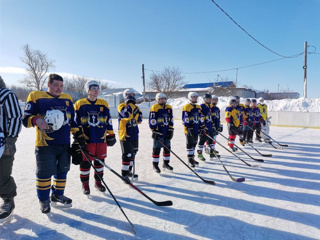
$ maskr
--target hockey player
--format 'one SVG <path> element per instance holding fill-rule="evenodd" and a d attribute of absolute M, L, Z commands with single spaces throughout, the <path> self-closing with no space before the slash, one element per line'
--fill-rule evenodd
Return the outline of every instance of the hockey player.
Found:
<path fill-rule="evenodd" d="M 7 88 L 3 80 L 0 75 L 0 196 L 4 202 L 0 206 L 0 223 L 2 223 L 8 219 L 11 215 L 15 207 L 14 198 L 17 194 L 15 181 L 11 175 L 13 166 L 14 157 L 16 150 L 15 144 L 17 140 L 19 134 L 21 130 L 21 125 L 22 112 L 19 105 L 18 100 L 15 94 Z"/>
<path fill-rule="evenodd" d="M 94 80 L 88 80 L 85 86 L 85 89 L 89 97 L 81 99 L 76 102 L 74 107 L 76 112 L 76 116 L 77 122 L 81 124 L 83 135 L 86 141 L 85 150 L 103 162 L 107 155 L 107 146 L 113 146 L 116 142 L 115 135 L 113 131 L 112 121 L 108 104 L 104 99 L 97 98 L 100 92 L 100 83 Z M 91 165 L 84 156 L 83 160 L 80 164 L 80 179 L 82 183 L 83 194 L 90 195 L 89 178 Z M 104 167 L 99 161 L 95 160 L 94 162 L 94 166 L 101 177 L 94 173 L 95 183 L 95 188 L 102 192 L 106 191 L 105 187 L 101 183 L 101 179 L 103 177 Z M 90 156 L 86 156 L 92 161 L 94 159 Z"/>
<path fill-rule="evenodd" d="M 244 126 L 243 130 L 244 140 L 247 143 L 252 143 L 253 130 L 253 124 L 254 118 L 252 109 L 250 105 L 251 103 L 251 99 L 246 99 L 245 104 L 245 109 L 244 111 L 245 115 L 243 124 Z"/>
<path fill-rule="evenodd" d="M 259 142 L 261 142 L 261 124 L 262 118 L 261 116 L 259 106 L 258 108 L 256 99 L 252 99 L 252 101 L 251 105 L 254 117 L 253 125 L 253 129 L 254 129 L 256 133 L 256 137 L 255 140 Z"/>
<path fill-rule="evenodd" d="M 139 108 L 136 104 L 135 94 L 132 89 L 127 89 L 123 92 L 123 96 L 126 101 L 118 106 L 119 124 L 119 138 L 121 146 L 122 154 L 122 176 L 127 178 L 128 177 L 132 177 L 136 180 L 138 179 L 138 175 L 132 172 L 134 164 L 136 154 L 138 150 L 139 129 L 138 126 L 142 121 L 142 113 Z"/>
<path fill-rule="evenodd" d="M 170 105 L 166 104 L 166 95 L 163 93 L 156 93 L 156 99 L 157 103 L 151 106 L 149 117 L 149 126 L 152 132 L 153 144 L 153 150 L 152 154 L 153 160 L 153 168 L 156 173 L 160 173 L 161 171 L 159 167 L 159 157 L 162 146 L 159 142 L 159 140 L 164 143 L 166 147 L 171 148 L 171 140 L 173 136 L 174 128 L 173 129 L 174 123 L 172 109 Z M 170 159 L 170 151 L 164 147 L 163 154 L 163 169 L 171 171 L 174 169 L 169 165 Z"/>
<path fill-rule="evenodd" d="M 229 135 L 229 144 L 228 142 L 229 147 L 233 152 L 237 151 L 237 149 L 234 145 L 235 139 L 237 134 L 238 135 L 239 134 L 240 116 L 239 112 L 236 107 L 237 106 L 237 102 L 236 99 L 232 98 L 229 103 L 229 106 L 226 108 L 225 113 L 225 119 L 227 123 L 228 127 Z"/>
<path fill-rule="evenodd" d="M 261 96 L 258 100 L 258 106 L 260 110 L 261 118 L 262 116 L 261 123 L 262 123 L 261 130 L 263 132 L 261 135 L 261 136 L 264 140 L 266 143 L 270 142 L 270 138 L 267 135 L 270 135 L 269 134 L 269 127 L 268 110 L 267 106 L 264 102 L 264 100 Z M 262 134 L 264 133 L 266 134 Z"/>
<path fill-rule="evenodd" d="M 210 158 L 214 158 L 213 149 L 214 147 L 212 137 L 213 139 L 213 130 L 216 126 L 213 126 L 212 105 L 211 103 L 212 99 L 212 98 L 211 94 L 205 94 L 203 97 L 203 103 L 200 105 L 203 118 L 204 118 L 205 132 L 212 138 L 208 138 L 205 134 L 200 135 L 200 136 L 197 153 L 198 157 L 201 161 L 205 161 L 206 160 L 203 155 L 202 152 L 203 154 L 204 143 L 207 141 L 208 144 L 211 149 L 210 152 Z"/>
<path fill-rule="evenodd" d="M 34 91 L 29 94 L 25 108 L 23 123 L 24 127 L 36 127 L 36 147 L 35 151 L 37 166 L 36 172 L 37 182 L 36 180 L 37 193 L 40 203 L 42 213 L 49 213 L 51 209 L 50 202 L 51 179 L 53 175 L 53 180 L 51 200 L 53 205 L 61 205 L 65 207 L 72 207 L 72 200 L 64 195 L 66 183 L 67 174 L 70 168 L 70 156 L 69 152 L 70 142 L 70 130 L 77 137 L 81 138 L 81 134 L 74 120 L 74 109 L 72 99 L 70 95 L 62 92 L 63 88 L 63 78 L 59 75 L 50 73 L 48 81 L 48 91 Z"/>
<path fill-rule="evenodd" d="M 238 134 L 240 143 L 243 147 L 245 144 L 245 143 L 243 135 L 243 124 L 245 116 L 245 107 L 244 105 L 240 103 L 240 97 L 238 96 L 233 97 L 236 99 L 237 104 L 236 109 L 239 111 L 240 121 Z"/>
<path fill-rule="evenodd" d="M 204 121 L 204 119 L 201 112 L 201 107 L 197 104 L 198 98 L 198 93 L 194 92 L 189 92 L 188 94 L 188 98 L 190 102 L 183 107 L 182 112 L 182 120 L 184 127 L 184 132 L 186 136 L 186 143 L 187 153 L 189 164 L 192 167 L 198 166 L 200 164 L 195 160 L 194 159 L 194 153 L 198 140 L 198 136 L 203 134 L 205 130 Z"/>

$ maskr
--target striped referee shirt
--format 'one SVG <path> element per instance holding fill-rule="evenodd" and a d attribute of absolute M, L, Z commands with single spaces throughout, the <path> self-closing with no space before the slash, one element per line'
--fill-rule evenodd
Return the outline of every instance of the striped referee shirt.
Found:
<path fill-rule="evenodd" d="M 18 100 L 16 96 L 12 91 L 7 89 L 7 88 L 2 87 L 4 88 L 0 88 L 0 131 L 4 132 L 5 137 L 17 137 L 21 130 L 22 120 L 22 112 L 18 102 Z"/>

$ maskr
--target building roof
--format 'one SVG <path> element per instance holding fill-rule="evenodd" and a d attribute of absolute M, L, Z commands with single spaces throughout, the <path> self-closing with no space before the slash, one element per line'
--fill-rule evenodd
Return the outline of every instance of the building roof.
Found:
<path fill-rule="evenodd" d="M 199 83 L 187 84 L 182 87 L 184 88 L 200 88 L 217 87 L 228 87 L 232 85 L 233 83 L 233 81 L 225 81 L 223 82 L 215 82 L 203 83 Z"/>

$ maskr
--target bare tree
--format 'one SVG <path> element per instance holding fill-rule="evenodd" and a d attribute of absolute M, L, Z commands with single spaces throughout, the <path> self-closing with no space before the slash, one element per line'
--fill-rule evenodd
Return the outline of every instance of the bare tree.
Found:
<path fill-rule="evenodd" d="M 32 88 L 38 90 L 42 90 L 43 87 L 46 82 L 47 78 L 46 77 L 47 72 L 51 69 L 54 68 L 53 61 L 48 59 L 46 54 L 45 54 L 38 50 L 32 50 L 28 44 L 27 44 L 23 47 L 24 55 L 26 56 L 20 57 L 21 61 L 27 65 L 26 69 L 27 73 L 27 75 L 24 79 L 19 82 L 23 83 L 27 88 Z"/>
<path fill-rule="evenodd" d="M 164 70 L 159 73 L 152 72 L 150 79 L 147 83 L 148 88 L 152 90 L 154 90 L 158 92 L 162 92 L 166 94 L 167 98 L 171 98 L 169 97 L 175 92 L 181 89 L 186 83 L 183 79 L 185 77 L 181 75 L 181 71 L 176 67 L 165 67 Z"/>

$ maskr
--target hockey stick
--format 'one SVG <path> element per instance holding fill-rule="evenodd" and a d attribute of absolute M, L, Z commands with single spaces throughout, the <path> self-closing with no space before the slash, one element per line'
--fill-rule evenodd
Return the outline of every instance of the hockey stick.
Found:
<path fill-rule="evenodd" d="M 283 147 L 289 147 L 289 145 L 285 144 L 281 144 L 270 136 L 270 135 L 267 134 L 262 131 L 259 131 L 262 133 L 266 136 L 273 140 L 274 142 Z M 253 131 L 255 130 L 253 129 L 252 128 L 248 126 L 250 130 L 251 129 Z M 258 135 L 261 137 L 262 137 L 259 133 Z"/>
<path fill-rule="evenodd" d="M 215 152 L 216 151 L 213 151 L 213 152 L 215 156 L 219 161 L 222 166 L 226 172 L 232 180 L 232 181 L 237 182 L 244 182 L 245 180 L 245 178 L 234 178 L 229 172 L 223 163 L 220 158 Z M 206 133 L 204 133 L 207 137 L 213 140 L 213 138 Z M 213 150 L 215 149 L 212 149 L 210 145 L 209 145 L 212 150 Z"/>
<path fill-rule="evenodd" d="M 236 157 L 248 166 L 251 167 L 257 167 L 260 165 L 252 165 L 248 163 L 242 159 L 234 153 L 227 148 L 217 141 L 215 142 L 217 143 L 230 153 Z"/>
<path fill-rule="evenodd" d="M 153 203 L 158 206 L 171 206 L 173 205 L 172 201 L 165 201 L 159 202 L 154 200 L 147 195 L 143 192 L 137 187 L 131 183 L 129 178 L 125 178 L 123 177 L 109 166 L 105 163 L 88 152 L 86 150 L 85 153 L 86 153 L 92 157 L 94 157 L 96 161 L 99 161 L 100 163 L 101 164 L 117 176 L 122 180 L 129 185 L 134 189 Z"/>
<path fill-rule="evenodd" d="M 90 160 L 86 155 L 83 150 L 81 146 L 79 145 L 80 150 L 83 155 L 90 164 L 91 166 L 94 170 L 96 174 L 107 189 L 110 194 L 114 200 L 125 217 L 130 225 L 131 225 L 132 229 L 134 233 L 135 235 L 136 233 L 135 228 L 134 226 L 127 216 L 117 200 L 116 199 L 111 191 L 108 187 L 105 182 L 99 174 L 99 173 Z"/>
<path fill-rule="evenodd" d="M 272 154 L 263 154 L 250 143 L 249 142 L 245 142 L 250 146 L 258 153 L 262 156 L 265 157 L 272 157 Z"/>
<path fill-rule="evenodd" d="M 160 140 L 158 140 L 161 145 L 172 153 L 177 158 L 187 167 L 198 177 L 204 182 L 210 184 L 215 185 L 215 182 L 212 180 L 206 180 L 204 179 L 200 176 L 191 168 L 178 156 L 170 149 Z"/>
<path fill-rule="evenodd" d="M 256 161 L 263 162 L 265 161 L 262 159 L 258 159 L 253 157 L 247 153 L 234 143 L 235 146 L 244 153 L 252 159 Z M 229 139 L 219 132 L 217 133 L 222 136 L 223 136 L 223 138 L 227 139 L 225 140 L 229 140 Z"/>

